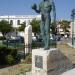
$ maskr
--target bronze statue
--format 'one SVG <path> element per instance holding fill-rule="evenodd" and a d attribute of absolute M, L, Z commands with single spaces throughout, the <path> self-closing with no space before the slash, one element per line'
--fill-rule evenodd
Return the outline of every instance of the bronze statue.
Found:
<path fill-rule="evenodd" d="M 41 14 L 41 23 L 40 28 L 42 37 L 44 44 L 44 49 L 47 50 L 50 48 L 50 30 L 52 26 L 51 25 L 51 15 L 50 14 L 53 9 L 54 21 L 54 23 L 56 18 L 55 7 L 54 2 L 50 0 L 43 0 L 39 5 L 38 9 L 36 4 L 35 3 L 32 7 L 32 10 L 33 8 L 36 12 Z"/>

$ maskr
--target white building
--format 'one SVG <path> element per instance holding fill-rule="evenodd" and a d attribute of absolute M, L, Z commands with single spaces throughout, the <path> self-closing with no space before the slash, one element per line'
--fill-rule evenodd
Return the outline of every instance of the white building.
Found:
<path fill-rule="evenodd" d="M 5 20 L 12 24 L 13 27 L 19 27 L 19 26 L 21 23 L 30 21 L 30 22 L 34 19 L 40 20 L 39 19 L 42 17 L 39 15 L 6 15 L 8 16 L 4 15 L 6 16 L 0 16 L 0 21 L 3 20 Z"/>
<path fill-rule="evenodd" d="M 0 16 L 0 22 L 1 20 L 5 20 L 8 21 L 11 25 L 12 23 L 12 27 L 17 28 L 19 27 L 21 23 L 25 22 L 27 25 L 28 23 L 27 22 L 30 22 L 34 19 L 40 20 L 41 19 L 41 15 L 3 15 L 5 16 Z M 21 35 L 23 35 L 22 31 L 20 34 Z"/>
<path fill-rule="evenodd" d="M 70 36 L 72 39 L 72 34 L 74 38 L 75 36 L 75 21 L 73 22 L 71 22 L 70 25 Z"/>
<path fill-rule="evenodd" d="M 63 29 L 60 24 L 57 24 L 57 33 L 61 35 L 64 35 L 65 33 Z"/>

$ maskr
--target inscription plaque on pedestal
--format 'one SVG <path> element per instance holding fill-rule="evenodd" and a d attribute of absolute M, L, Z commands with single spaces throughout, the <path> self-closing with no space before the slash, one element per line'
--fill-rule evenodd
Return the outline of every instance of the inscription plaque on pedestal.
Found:
<path fill-rule="evenodd" d="M 39 68 L 43 68 L 43 60 L 42 56 L 37 56 L 36 54 L 35 59 L 35 67 Z"/>

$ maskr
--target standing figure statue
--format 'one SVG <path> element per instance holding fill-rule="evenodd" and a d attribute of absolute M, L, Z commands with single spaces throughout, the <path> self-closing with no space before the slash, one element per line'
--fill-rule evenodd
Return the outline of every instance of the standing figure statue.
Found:
<path fill-rule="evenodd" d="M 51 15 L 50 14 L 53 9 L 54 21 L 54 23 L 56 18 L 55 7 L 54 2 L 50 0 L 43 0 L 39 5 L 38 9 L 36 4 L 35 3 L 32 7 L 32 10 L 33 8 L 36 12 L 41 14 L 41 22 L 40 29 L 42 37 L 44 44 L 44 49 L 47 50 L 50 48 L 50 30 L 52 26 L 51 25 Z"/>

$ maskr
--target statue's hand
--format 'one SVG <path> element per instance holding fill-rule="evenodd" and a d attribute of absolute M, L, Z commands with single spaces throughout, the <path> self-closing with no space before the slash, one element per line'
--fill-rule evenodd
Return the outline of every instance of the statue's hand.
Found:
<path fill-rule="evenodd" d="M 33 4 L 32 7 L 32 9 L 36 10 L 37 9 L 37 5 L 35 4 Z"/>

